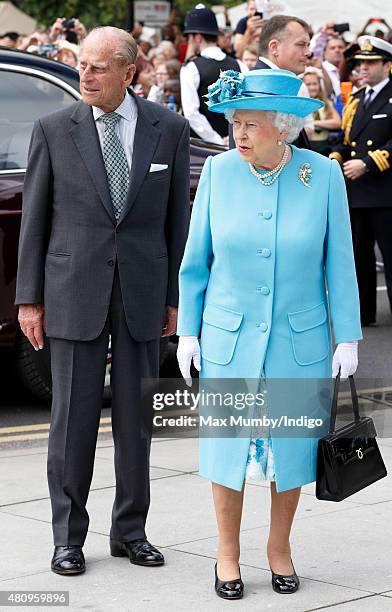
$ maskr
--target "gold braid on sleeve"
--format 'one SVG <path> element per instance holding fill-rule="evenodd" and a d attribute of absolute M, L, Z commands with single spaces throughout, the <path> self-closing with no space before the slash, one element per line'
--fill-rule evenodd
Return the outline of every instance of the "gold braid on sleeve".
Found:
<path fill-rule="evenodd" d="M 353 121 L 359 102 L 359 97 L 355 96 L 351 96 L 347 102 L 344 108 L 342 118 L 342 129 L 344 132 L 344 138 L 343 145 L 350 145 L 350 133 Z"/>

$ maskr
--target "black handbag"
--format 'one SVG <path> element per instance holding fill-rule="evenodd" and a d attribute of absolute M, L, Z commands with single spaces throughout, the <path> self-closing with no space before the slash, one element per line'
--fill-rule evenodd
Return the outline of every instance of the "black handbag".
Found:
<path fill-rule="evenodd" d="M 340 375 L 340 371 L 335 381 L 331 412 L 329 434 L 318 441 L 317 462 L 316 496 L 318 500 L 341 501 L 386 476 L 387 472 L 376 439 L 377 434 L 373 420 L 369 417 L 360 417 L 358 399 L 353 376 L 349 377 L 353 410 L 355 420 L 335 431 Z"/>

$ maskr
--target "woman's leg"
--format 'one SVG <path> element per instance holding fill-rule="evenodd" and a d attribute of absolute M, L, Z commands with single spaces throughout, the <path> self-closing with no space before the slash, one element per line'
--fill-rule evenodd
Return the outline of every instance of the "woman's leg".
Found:
<path fill-rule="evenodd" d="M 243 501 L 244 486 L 240 492 L 212 482 L 213 495 L 219 536 L 219 540 L 217 562 L 217 573 L 220 580 L 232 580 L 240 577 L 239 570 L 240 544 L 240 529 Z"/>
<path fill-rule="evenodd" d="M 301 489 L 300 487 L 279 493 L 277 493 L 275 482 L 271 482 L 271 513 L 270 530 L 267 548 L 267 553 L 271 569 L 277 574 L 284 575 L 289 575 L 293 573 L 293 567 L 291 561 L 291 551 L 289 539 L 293 520 L 298 503 Z"/>

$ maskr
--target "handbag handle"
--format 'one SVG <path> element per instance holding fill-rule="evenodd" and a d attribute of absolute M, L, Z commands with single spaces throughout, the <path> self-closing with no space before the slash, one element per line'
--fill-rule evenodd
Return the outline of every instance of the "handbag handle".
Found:
<path fill-rule="evenodd" d="M 335 433 L 335 426 L 337 414 L 338 395 L 340 383 L 340 377 L 341 373 L 339 367 L 339 371 L 337 375 L 335 380 L 333 397 L 331 411 L 329 434 Z M 354 380 L 353 375 L 350 375 L 349 378 L 350 387 L 352 404 L 355 420 L 356 422 L 360 420 L 358 398 Z"/>

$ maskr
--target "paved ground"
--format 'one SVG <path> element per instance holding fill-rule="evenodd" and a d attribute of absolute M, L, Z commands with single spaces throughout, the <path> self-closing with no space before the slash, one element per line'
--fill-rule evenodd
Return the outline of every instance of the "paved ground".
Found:
<path fill-rule="evenodd" d="M 209 483 L 197 475 L 197 439 L 186 439 L 154 439 L 152 447 L 152 503 L 148 521 L 149 539 L 164 550 L 167 562 L 163 568 L 144 568 L 133 566 L 126 559 L 110 557 L 108 550 L 109 518 L 114 494 L 113 447 L 108 441 L 100 441 L 97 453 L 94 479 L 88 505 L 91 521 L 85 551 L 89 569 L 83 576 L 59 577 L 48 569 L 52 550 L 49 501 L 45 475 L 46 465 L 46 447 L 0 451 L 0 551 L 0 590 L 70 590 L 70 610 L 92 610 L 96 612 L 158 610 L 225 610 L 231 605 L 239 610 L 308 611 L 320 609 L 347 612 L 392 611 L 392 572 L 389 560 L 390 556 L 392 499 L 391 476 L 339 504 L 316 501 L 313 485 L 304 486 L 295 522 L 292 540 L 293 559 L 302 583 L 298 593 L 286 599 L 272 591 L 265 550 L 269 515 L 269 487 L 267 483 L 247 485 L 242 532 L 242 573 L 246 586 L 246 598 L 234 604 L 219 600 L 213 590 L 213 571 L 217 537 Z M 380 444 L 388 467 L 392 470 L 392 440 L 382 440 Z"/>

